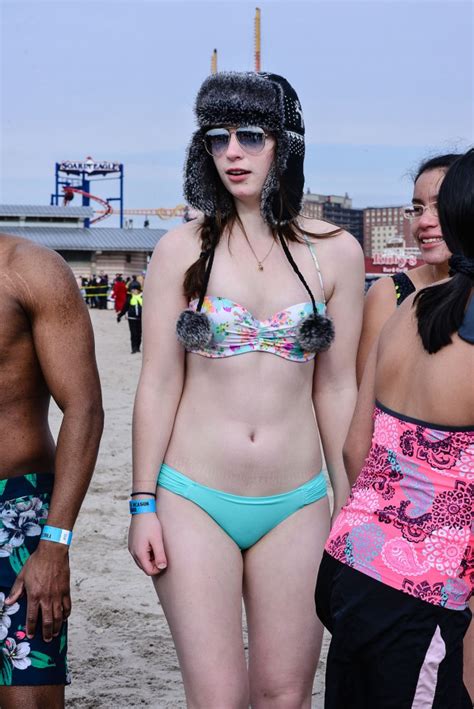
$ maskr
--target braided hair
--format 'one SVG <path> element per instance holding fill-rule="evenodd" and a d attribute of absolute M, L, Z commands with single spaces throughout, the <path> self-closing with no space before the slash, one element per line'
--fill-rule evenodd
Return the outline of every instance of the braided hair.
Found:
<path fill-rule="evenodd" d="M 188 309 L 182 312 L 178 319 L 176 328 L 178 338 L 187 350 L 200 349 L 208 345 L 212 338 L 211 326 L 206 314 L 201 311 L 206 293 L 213 264 L 215 250 L 220 241 L 221 235 L 226 229 L 230 232 L 235 222 L 239 223 L 244 233 L 246 232 L 234 207 L 233 213 L 223 218 L 217 209 L 214 217 L 205 216 L 200 228 L 201 252 L 197 261 L 190 266 L 186 272 L 183 285 L 184 293 L 189 300 L 197 296 L 198 300 L 196 310 Z M 325 234 L 315 234 L 299 230 L 293 221 L 272 228 L 273 238 L 279 242 L 287 259 L 309 296 L 313 307 L 313 313 L 302 320 L 297 331 L 297 340 L 304 351 L 311 352 L 320 352 L 328 349 L 335 336 L 334 326 L 330 318 L 318 313 L 314 295 L 297 265 L 288 247 L 289 241 L 302 243 L 301 233 L 326 238 L 338 234 L 341 230 L 337 228 Z"/>

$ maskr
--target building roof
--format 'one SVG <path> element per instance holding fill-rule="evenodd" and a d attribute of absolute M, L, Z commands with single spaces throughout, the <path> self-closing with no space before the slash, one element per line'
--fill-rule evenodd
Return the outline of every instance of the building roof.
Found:
<path fill-rule="evenodd" d="M 0 204 L 0 216 L 23 217 L 23 216 L 46 217 L 56 217 L 60 218 L 69 217 L 77 217 L 88 218 L 93 216 L 95 210 L 91 207 L 77 206 L 62 206 L 40 205 L 10 205 Z"/>
<path fill-rule="evenodd" d="M 398 205 L 388 204 L 390 205 L 376 206 L 368 206 L 364 207 L 364 211 L 371 210 L 393 209 L 400 209 L 405 205 Z"/>
<path fill-rule="evenodd" d="M 53 227 L 9 227 L 0 225 L 0 230 L 7 234 L 19 236 L 54 250 L 61 251 L 124 251 L 128 252 L 139 251 L 153 251 L 156 244 L 167 231 L 163 229 L 141 228 L 126 229 L 114 228 L 98 228 L 80 229 Z"/>

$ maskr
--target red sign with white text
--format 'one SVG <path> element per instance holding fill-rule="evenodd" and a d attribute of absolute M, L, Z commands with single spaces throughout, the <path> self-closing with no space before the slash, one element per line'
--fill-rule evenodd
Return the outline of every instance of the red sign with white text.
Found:
<path fill-rule="evenodd" d="M 405 272 L 415 267 L 420 266 L 424 263 L 421 259 L 417 259 L 414 255 L 406 256 L 378 254 L 374 254 L 373 258 L 365 257 L 365 269 L 366 275 L 388 275 L 400 272 Z"/>

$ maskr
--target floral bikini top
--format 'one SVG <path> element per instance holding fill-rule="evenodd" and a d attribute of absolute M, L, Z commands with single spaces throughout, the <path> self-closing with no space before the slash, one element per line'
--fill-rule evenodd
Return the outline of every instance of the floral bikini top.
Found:
<path fill-rule="evenodd" d="M 296 340 L 298 324 L 314 311 L 311 302 L 304 302 L 292 305 L 264 320 L 258 320 L 247 308 L 227 298 L 218 296 L 205 296 L 201 310 L 208 316 L 211 324 L 212 338 L 208 346 L 201 349 L 191 349 L 187 351 L 211 358 L 222 358 L 254 351 L 268 352 L 292 361 L 305 362 L 315 358 L 315 352 L 305 352 Z M 313 244 L 306 240 L 316 266 L 322 293 L 323 301 L 316 303 L 318 313 L 322 315 L 326 313 L 326 302 L 321 274 Z M 190 301 L 189 306 L 192 310 L 196 310 L 198 302 L 196 298 Z"/>

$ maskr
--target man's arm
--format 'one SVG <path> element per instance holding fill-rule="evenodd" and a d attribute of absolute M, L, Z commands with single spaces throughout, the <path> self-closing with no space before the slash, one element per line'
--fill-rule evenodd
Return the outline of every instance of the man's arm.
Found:
<path fill-rule="evenodd" d="M 93 333 L 88 313 L 72 273 L 60 256 L 45 249 L 29 245 L 19 250 L 17 271 L 23 286 L 19 300 L 31 323 L 34 346 L 48 390 L 64 414 L 59 433 L 55 459 L 55 482 L 48 515 L 48 525 L 68 530 L 72 530 L 89 484 L 96 460 L 103 426 L 103 415 L 99 377 L 95 360 Z M 26 590 L 28 599 L 27 635 L 31 636 L 35 633 L 38 611 L 41 607 L 44 639 L 48 640 L 58 633 L 62 622 L 70 613 L 68 548 L 61 544 L 43 540 L 24 566 L 13 587 L 8 600 L 11 604 Z"/>

